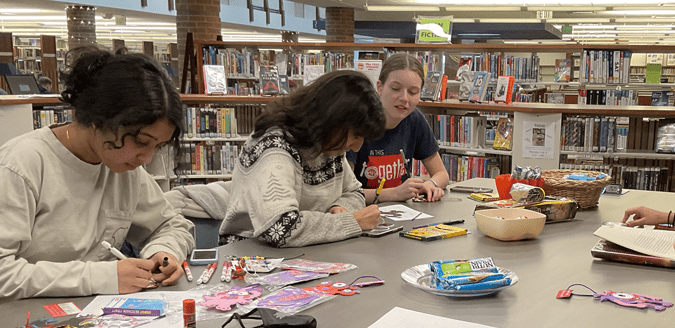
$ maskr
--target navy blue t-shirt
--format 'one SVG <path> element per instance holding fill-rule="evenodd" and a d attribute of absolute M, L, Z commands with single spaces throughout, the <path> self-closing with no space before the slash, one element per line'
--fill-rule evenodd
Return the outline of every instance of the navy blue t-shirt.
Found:
<path fill-rule="evenodd" d="M 357 154 L 352 151 L 346 153 L 348 161 L 354 163 L 356 177 L 362 184 L 364 188 L 377 188 L 382 177 L 386 178 L 385 188 L 395 187 L 403 183 L 410 175 L 412 167 L 412 159 L 423 160 L 437 153 L 440 149 L 430 126 L 422 113 L 417 108 L 392 130 L 387 130 L 383 138 L 376 141 L 365 142 Z M 405 157 L 405 165 L 403 160 L 402 151 Z"/>

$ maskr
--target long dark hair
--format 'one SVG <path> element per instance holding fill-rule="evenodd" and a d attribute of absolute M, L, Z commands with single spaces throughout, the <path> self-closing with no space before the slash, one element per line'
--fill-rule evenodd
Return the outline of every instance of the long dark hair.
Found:
<path fill-rule="evenodd" d="M 377 140 L 383 136 L 385 131 L 385 116 L 380 100 L 370 80 L 363 73 L 352 71 L 335 71 L 323 75 L 307 86 L 299 88 L 283 99 L 270 105 L 266 111 L 259 117 L 255 124 L 254 138 L 262 136 L 268 128 L 276 126 L 290 134 L 289 143 L 298 148 L 309 149 L 312 154 L 317 156 L 324 151 L 338 149 L 345 145 L 350 129 L 354 135 L 362 137 L 367 141 Z"/>
<path fill-rule="evenodd" d="M 91 45 L 70 50 L 66 55 L 66 66 L 62 73 L 62 77 L 65 83 L 65 89 L 61 94 L 61 100 L 70 104 L 75 108 L 74 120 L 84 126 L 92 126 L 96 129 L 114 134 L 117 140 L 108 143 L 114 148 L 123 148 L 127 136 L 137 138 L 141 128 L 151 125 L 160 119 L 166 118 L 176 127 L 169 141 L 173 146 L 177 159 L 180 151 L 179 138 L 183 131 L 183 117 L 181 100 L 166 71 L 151 57 L 138 53 L 127 53 L 126 49 L 120 49 L 114 54 Z M 121 126 L 124 135 L 118 136 Z"/>

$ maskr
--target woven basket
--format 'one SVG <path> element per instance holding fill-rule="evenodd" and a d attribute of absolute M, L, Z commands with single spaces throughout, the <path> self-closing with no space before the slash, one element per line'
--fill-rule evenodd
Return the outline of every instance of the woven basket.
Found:
<path fill-rule="evenodd" d="M 602 172 L 593 171 L 571 170 L 545 170 L 541 173 L 544 180 L 543 189 L 547 195 L 570 198 L 576 200 L 581 209 L 586 209 L 596 207 L 600 198 L 602 190 L 609 184 L 611 180 L 609 176 L 593 181 L 583 181 L 562 179 L 565 176 L 573 173 L 584 174 L 588 176 L 599 176 Z"/>

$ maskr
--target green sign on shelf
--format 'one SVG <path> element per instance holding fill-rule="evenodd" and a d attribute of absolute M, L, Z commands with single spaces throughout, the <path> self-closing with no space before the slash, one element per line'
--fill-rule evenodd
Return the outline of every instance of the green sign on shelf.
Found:
<path fill-rule="evenodd" d="M 571 34 L 572 32 L 572 26 L 562 26 L 562 33 L 565 34 Z"/>
<path fill-rule="evenodd" d="M 451 43 L 452 20 L 453 16 L 445 16 L 443 17 L 419 17 L 417 25 L 416 43 Z"/>

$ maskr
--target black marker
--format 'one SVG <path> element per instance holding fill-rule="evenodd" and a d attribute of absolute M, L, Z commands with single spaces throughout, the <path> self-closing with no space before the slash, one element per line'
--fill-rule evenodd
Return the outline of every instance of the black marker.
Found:
<path fill-rule="evenodd" d="M 453 221 L 443 222 L 426 225 L 418 226 L 411 228 L 414 229 L 426 227 L 438 225 L 443 224 L 448 225 L 464 223 L 466 221 L 464 220 L 457 220 Z"/>

